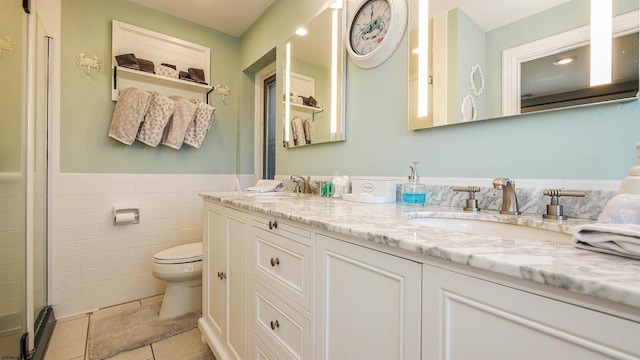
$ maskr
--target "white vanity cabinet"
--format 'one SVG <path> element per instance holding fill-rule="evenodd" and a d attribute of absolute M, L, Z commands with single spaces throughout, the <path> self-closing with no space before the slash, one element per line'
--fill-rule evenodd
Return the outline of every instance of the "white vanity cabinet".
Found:
<path fill-rule="evenodd" d="M 640 359 L 640 324 L 607 314 L 499 284 L 424 264 L 423 269 L 423 359 L 449 359 L 453 360 L 476 359 L 508 360 L 571 359 Z"/>
<path fill-rule="evenodd" d="M 250 226 L 250 214 L 209 202 L 204 202 L 203 221 L 203 243 L 204 247 L 203 268 L 203 316 L 199 321 L 199 327 L 203 333 L 203 337 L 219 360 L 232 359 L 247 359 L 248 348 L 247 325 L 247 248 L 248 231 Z"/>
<path fill-rule="evenodd" d="M 313 259 L 311 255 L 312 241 L 312 231 L 281 220 L 264 218 L 255 216 L 253 220 L 249 266 L 249 272 L 252 279 L 249 295 L 250 310 L 251 348 L 252 359 L 272 358 L 267 354 L 271 353 L 274 359 L 312 359 L 312 344 L 313 324 L 310 310 L 312 305 L 313 293 L 312 273 Z"/>
<path fill-rule="evenodd" d="M 376 244 L 276 217 L 271 217 L 257 210 L 246 211 L 212 201 L 204 201 L 203 315 L 199 324 L 204 337 L 218 359 L 289 360 L 395 359 L 425 360 L 508 359 L 640 359 L 640 326 L 638 309 L 574 294 L 563 290 L 476 269 L 472 267 Z"/>
<path fill-rule="evenodd" d="M 421 359 L 421 267 L 419 263 L 322 235 L 317 234 L 315 243 L 316 259 L 316 359 L 378 359 L 382 360 Z"/>

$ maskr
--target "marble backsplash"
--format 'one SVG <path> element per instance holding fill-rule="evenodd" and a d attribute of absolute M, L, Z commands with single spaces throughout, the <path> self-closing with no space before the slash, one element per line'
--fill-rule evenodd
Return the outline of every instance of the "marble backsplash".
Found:
<path fill-rule="evenodd" d="M 588 190 L 582 190 L 586 192 L 586 197 L 559 197 L 559 204 L 563 205 L 564 215 L 573 218 L 592 219 L 596 220 L 602 211 L 605 205 L 616 193 L 616 191 Z M 546 207 L 550 202 L 551 197 L 543 195 L 543 191 L 548 188 L 544 187 L 520 188 L 516 187 L 518 202 L 521 212 L 532 214 L 542 214 L 546 213 Z M 432 185 L 427 185 L 427 202 L 431 205 L 465 206 L 465 202 L 468 197 L 468 193 L 464 192 L 453 192 L 452 186 Z M 492 187 L 480 187 L 480 192 L 475 193 L 475 196 L 481 209 L 485 209 L 500 210 L 502 203 L 502 191 L 496 190 Z"/>
<path fill-rule="evenodd" d="M 570 218 L 591 219 L 596 220 L 606 204 L 617 192 L 620 181 L 575 181 L 553 180 L 524 180 L 516 182 L 516 190 L 520 211 L 529 214 L 546 214 L 546 207 L 550 202 L 551 197 L 543 195 L 544 189 L 557 189 L 580 190 L 586 193 L 586 197 L 559 197 L 559 204 L 563 205 L 564 214 Z M 474 194 L 481 209 L 500 210 L 502 202 L 502 191 L 493 189 L 492 179 L 471 179 L 461 178 L 453 179 L 431 178 L 422 178 L 420 182 L 427 186 L 427 205 L 434 205 L 460 207 L 464 207 L 468 196 L 468 192 L 458 192 L 451 190 L 456 186 L 478 186 L 481 190 Z M 318 194 L 317 187 L 318 182 L 331 180 L 331 176 L 312 176 L 309 181 L 313 192 Z M 275 178 L 283 181 L 287 191 L 294 191 L 294 185 L 289 176 L 279 175 Z M 406 178 L 374 177 L 368 177 L 373 178 L 396 179 L 397 187 L 396 200 L 400 201 L 401 184 L 407 182 Z M 485 184 L 490 186 L 481 186 Z"/>

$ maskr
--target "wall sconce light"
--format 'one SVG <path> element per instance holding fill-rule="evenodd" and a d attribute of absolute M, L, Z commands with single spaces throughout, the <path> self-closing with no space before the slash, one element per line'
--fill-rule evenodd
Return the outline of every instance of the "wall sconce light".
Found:
<path fill-rule="evenodd" d="M 285 110 L 285 120 L 284 127 L 285 132 L 284 141 L 285 147 L 287 147 L 289 143 L 290 139 L 291 123 L 290 125 L 290 117 L 291 83 L 290 75 L 291 71 L 291 43 L 287 42 L 285 46 L 285 102 L 284 106 Z"/>
<path fill-rule="evenodd" d="M 332 20 L 331 63 L 331 77 L 330 112 L 330 128 L 331 140 L 335 140 L 337 129 L 337 92 L 338 76 L 337 71 L 338 63 L 338 36 L 339 28 L 338 9 L 333 9 L 332 14 Z"/>
<path fill-rule="evenodd" d="M 612 79 L 612 0 L 591 0 L 590 49 L 590 86 L 596 86 L 611 83 Z"/>
<path fill-rule="evenodd" d="M 428 116 L 429 112 L 428 105 L 429 77 L 429 26 L 425 25 L 419 27 L 418 34 L 418 50 L 414 52 L 418 55 L 418 108 L 417 117 L 423 117 Z M 418 15 L 420 24 L 429 24 L 429 4 L 428 0 L 420 0 L 418 4 Z"/>

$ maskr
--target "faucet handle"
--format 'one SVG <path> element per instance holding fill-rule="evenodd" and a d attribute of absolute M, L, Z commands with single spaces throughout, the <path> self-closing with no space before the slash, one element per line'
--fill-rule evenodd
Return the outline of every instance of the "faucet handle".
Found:
<path fill-rule="evenodd" d="M 554 189 L 545 189 L 543 192 L 544 195 L 552 197 L 549 205 L 547 205 L 547 210 L 546 214 L 542 214 L 544 219 L 561 220 L 565 220 L 568 218 L 563 213 L 563 206 L 557 202 L 559 202 L 559 197 L 563 196 L 580 197 L 585 197 L 586 193 L 583 191 L 572 190 Z"/>
<path fill-rule="evenodd" d="M 477 199 L 475 197 L 475 193 L 480 191 L 480 188 L 475 186 L 464 187 L 460 186 L 455 186 L 451 189 L 456 192 L 468 192 L 470 196 L 466 200 L 466 206 L 462 208 L 465 211 L 469 211 L 476 212 L 481 210 L 478 205 Z"/>

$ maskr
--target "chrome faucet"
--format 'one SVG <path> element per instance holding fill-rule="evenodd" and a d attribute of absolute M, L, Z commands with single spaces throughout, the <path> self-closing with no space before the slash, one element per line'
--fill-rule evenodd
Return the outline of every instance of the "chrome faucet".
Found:
<path fill-rule="evenodd" d="M 291 179 L 296 185 L 295 192 L 300 193 L 310 193 L 310 191 L 309 180 L 304 178 L 304 177 L 297 175 L 293 175 L 292 174 Z"/>
<path fill-rule="evenodd" d="M 502 206 L 500 213 L 503 214 L 519 215 L 520 214 L 518 202 L 516 193 L 515 188 L 515 182 L 514 182 L 508 178 L 495 178 L 493 181 L 493 185 L 494 189 L 501 190 L 503 191 L 503 195 Z"/>

